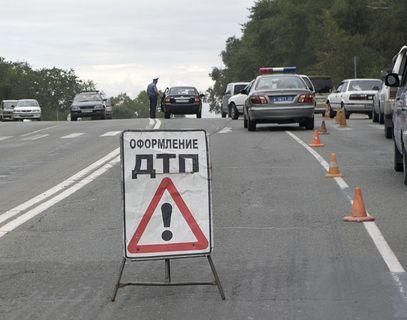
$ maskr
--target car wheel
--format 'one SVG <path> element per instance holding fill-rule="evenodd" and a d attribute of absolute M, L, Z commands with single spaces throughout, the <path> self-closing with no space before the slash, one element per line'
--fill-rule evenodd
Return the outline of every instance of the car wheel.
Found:
<path fill-rule="evenodd" d="M 372 115 L 373 117 L 372 112 L 371 112 L 367 114 L 370 120 L 371 118 L 372 120 Z M 379 117 L 380 119 L 380 114 Z"/>
<path fill-rule="evenodd" d="M 404 168 L 403 167 L 403 156 L 399 151 L 395 142 L 394 143 L 394 170 L 397 172 L 402 172 Z"/>
<path fill-rule="evenodd" d="M 393 128 L 388 126 L 386 126 L 386 122 L 384 128 L 385 136 L 387 139 L 391 139 L 393 136 Z"/>
<path fill-rule="evenodd" d="M 329 102 L 327 103 L 329 112 L 329 117 L 332 119 L 335 117 L 336 113 L 331 107 L 330 103 Z"/>
<path fill-rule="evenodd" d="M 237 120 L 239 117 L 239 113 L 237 109 L 235 104 L 233 102 L 230 106 L 230 116 L 232 119 L 233 120 Z"/>
<path fill-rule="evenodd" d="M 248 126 L 248 121 L 245 115 L 244 116 L 243 122 L 244 128 L 247 128 Z"/>
<path fill-rule="evenodd" d="M 374 107 L 373 109 L 373 113 L 372 122 L 377 123 L 379 120 L 379 115 L 376 111 Z"/>
<path fill-rule="evenodd" d="M 170 115 L 172 115 L 168 112 L 165 112 L 164 115 L 165 120 L 166 119 L 170 119 Z"/>
<path fill-rule="evenodd" d="M 248 131 L 256 131 L 256 122 L 255 120 L 251 120 L 249 117 L 248 122 Z"/>
<path fill-rule="evenodd" d="M 307 131 L 308 130 L 313 130 L 314 128 L 314 117 L 311 118 L 304 121 L 304 125 Z"/>

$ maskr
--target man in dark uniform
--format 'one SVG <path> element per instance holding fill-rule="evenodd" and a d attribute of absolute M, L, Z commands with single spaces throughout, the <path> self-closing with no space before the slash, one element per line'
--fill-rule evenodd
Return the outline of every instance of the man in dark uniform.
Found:
<path fill-rule="evenodd" d="M 150 118 L 155 118 L 156 116 L 156 112 L 158 95 L 158 91 L 157 87 L 158 77 L 156 78 L 154 78 L 152 83 L 149 84 L 147 88 L 147 93 L 149 98 L 150 104 Z"/>

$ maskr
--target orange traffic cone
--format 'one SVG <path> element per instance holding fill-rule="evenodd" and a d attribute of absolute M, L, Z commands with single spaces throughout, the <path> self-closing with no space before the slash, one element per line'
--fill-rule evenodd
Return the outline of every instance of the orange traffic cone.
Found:
<path fill-rule="evenodd" d="M 343 220 L 347 222 L 363 222 L 374 221 L 375 219 L 371 216 L 367 215 L 367 213 L 365 207 L 361 190 L 359 187 L 356 187 L 354 192 L 354 196 L 353 203 L 351 210 L 351 215 L 349 216 L 344 217 Z"/>
<path fill-rule="evenodd" d="M 339 125 L 342 129 L 343 128 L 347 127 L 347 123 L 345 113 L 346 112 L 342 111 L 339 119 Z"/>
<path fill-rule="evenodd" d="M 339 120 L 341 111 L 340 109 L 336 111 L 335 121 L 338 125 L 339 124 Z"/>
<path fill-rule="evenodd" d="M 322 135 L 326 135 L 330 133 L 327 130 L 327 129 L 324 119 L 321 124 L 321 126 L 319 130 L 319 133 Z"/>
<path fill-rule="evenodd" d="M 310 147 L 322 147 L 325 145 L 320 142 L 319 134 L 319 131 L 318 130 L 314 130 L 313 143 L 309 144 Z"/>
<path fill-rule="evenodd" d="M 336 155 L 335 153 L 332 153 L 331 156 L 329 168 L 329 172 L 324 176 L 330 178 L 338 177 L 342 177 L 342 173 L 341 175 L 337 162 Z"/>

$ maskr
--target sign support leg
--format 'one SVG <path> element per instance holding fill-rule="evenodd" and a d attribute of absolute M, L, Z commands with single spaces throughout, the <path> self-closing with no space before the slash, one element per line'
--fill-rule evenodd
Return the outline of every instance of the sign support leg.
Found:
<path fill-rule="evenodd" d="M 222 299 L 223 300 L 225 300 L 225 296 L 220 280 L 213 262 L 211 256 L 209 255 L 208 254 L 207 258 L 212 271 L 213 275 L 215 279 L 215 282 L 217 286 Z"/>
<path fill-rule="evenodd" d="M 115 301 L 118 290 L 120 287 L 120 283 L 123 273 L 126 262 L 126 258 L 123 258 L 121 263 L 120 268 L 118 279 L 115 285 L 114 292 L 111 301 L 113 302 Z"/>
<path fill-rule="evenodd" d="M 168 283 L 171 283 L 171 270 L 170 259 L 165 259 L 165 278 L 167 282 L 168 280 Z"/>

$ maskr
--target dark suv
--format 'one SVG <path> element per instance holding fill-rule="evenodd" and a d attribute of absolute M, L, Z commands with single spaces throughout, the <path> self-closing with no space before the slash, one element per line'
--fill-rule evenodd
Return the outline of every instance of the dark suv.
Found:
<path fill-rule="evenodd" d="M 98 91 L 91 91 L 87 92 L 82 92 L 76 95 L 74 99 L 70 108 L 71 121 L 75 121 L 79 118 L 87 117 L 91 117 L 93 119 L 112 119 L 112 105 L 110 100 L 102 93 Z"/>
<path fill-rule="evenodd" d="M 393 123 L 394 127 L 393 131 L 394 145 L 394 167 L 395 171 L 404 172 L 404 184 L 407 185 L 407 50 L 403 54 L 401 67 L 398 73 L 391 73 L 386 76 L 385 82 L 388 87 L 399 87 L 396 95 L 393 112 Z"/>

